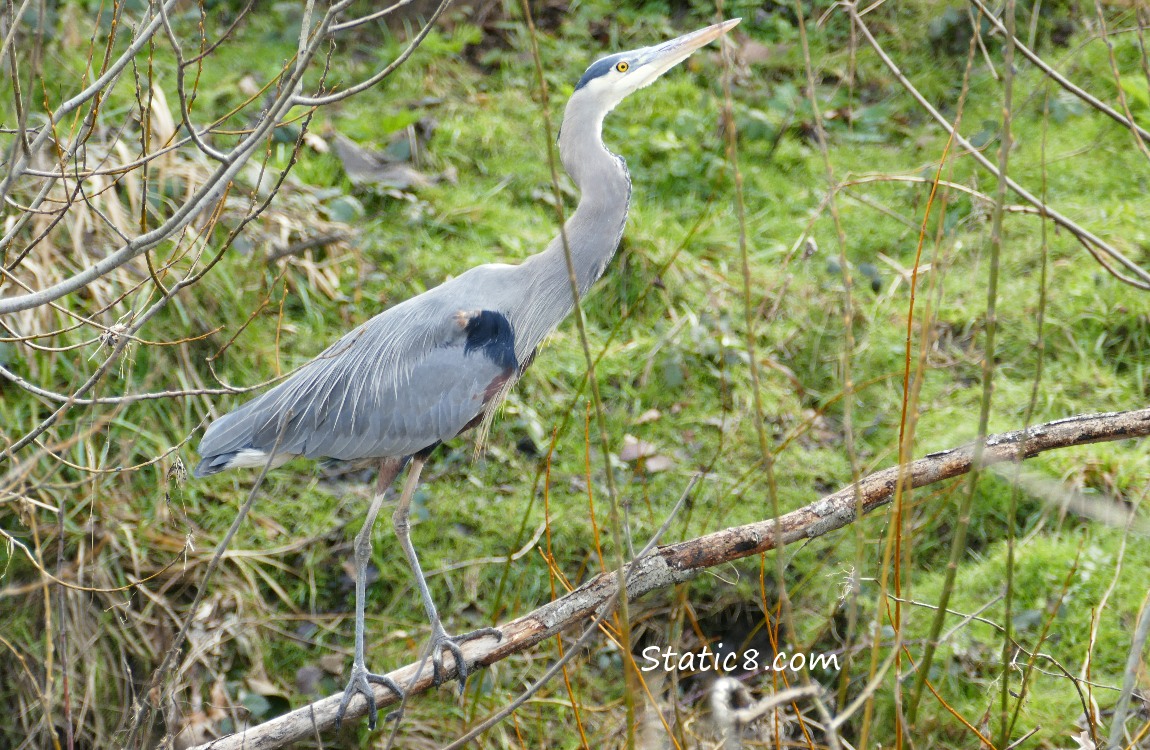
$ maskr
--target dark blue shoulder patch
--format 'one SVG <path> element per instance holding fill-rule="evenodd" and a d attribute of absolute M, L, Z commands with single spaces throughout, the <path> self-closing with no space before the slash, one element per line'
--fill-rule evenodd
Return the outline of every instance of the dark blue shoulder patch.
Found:
<path fill-rule="evenodd" d="M 518 367 L 515 355 L 515 336 L 509 320 L 499 311 L 483 310 L 469 317 L 464 330 L 466 337 L 465 354 L 476 352 L 481 353 L 504 370 L 510 370 Z"/>
<path fill-rule="evenodd" d="M 590 81 L 608 73 L 618 61 L 624 57 L 624 54 L 616 54 L 600 59 L 591 65 L 577 83 L 575 90 L 578 91 Z"/>

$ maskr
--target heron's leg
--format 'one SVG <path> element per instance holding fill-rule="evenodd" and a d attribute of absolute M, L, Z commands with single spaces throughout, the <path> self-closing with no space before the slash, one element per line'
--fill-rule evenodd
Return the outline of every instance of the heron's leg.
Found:
<path fill-rule="evenodd" d="M 414 456 L 408 473 L 403 491 L 393 515 L 393 522 L 398 540 L 407 558 L 421 596 L 432 629 L 431 648 L 434 681 L 438 686 L 443 680 L 442 650 L 446 649 L 452 653 L 456 667 L 461 692 L 465 685 L 469 670 L 458 644 L 485 636 L 493 636 L 497 639 L 502 639 L 502 632 L 495 628 L 482 628 L 457 636 L 450 636 L 445 631 L 431 596 L 416 553 L 410 539 L 409 508 L 426 458 Z"/>
<path fill-rule="evenodd" d="M 401 688 L 386 675 L 373 674 L 367 670 L 365 662 L 364 634 L 365 628 L 365 596 L 367 569 L 370 562 L 372 548 L 371 537 L 375 521 L 383 503 L 387 489 L 394 481 L 403 466 L 403 459 L 386 458 L 381 462 L 376 491 L 372 500 L 364 523 L 355 540 L 355 651 L 351 677 L 345 689 L 336 718 L 336 725 L 338 729 L 352 697 L 358 693 L 363 695 L 368 704 L 369 726 L 374 730 L 377 720 L 375 698 L 369 683 L 383 684 L 401 698 L 404 694 Z"/>

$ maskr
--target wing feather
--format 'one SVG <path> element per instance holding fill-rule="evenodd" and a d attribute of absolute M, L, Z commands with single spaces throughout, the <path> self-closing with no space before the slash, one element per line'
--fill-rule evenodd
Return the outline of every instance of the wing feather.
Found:
<path fill-rule="evenodd" d="M 469 351 L 460 311 L 430 315 L 426 313 L 434 300 L 420 296 L 408 302 L 422 301 L 419 306 L 404 303 L 388 310 L 350 332 L 279 385 L 212 423 L 197 449 L 206 464 L 226 454 L 248 450 L 349 460 L 373 457 L 403 457 L 455 436 L 482 411 L 490 385 L 509 373 L 480 351 Z M 217 459 L 211 469 L 224 468 Z"/>

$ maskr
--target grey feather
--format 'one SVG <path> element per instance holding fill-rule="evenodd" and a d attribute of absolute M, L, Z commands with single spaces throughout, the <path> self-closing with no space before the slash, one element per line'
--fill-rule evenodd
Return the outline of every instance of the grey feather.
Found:
<path fill-rule="evenodd" d="M 481 353 L 464 353 L 466 338 L 454 314 L 430 317 L 416 305 L 405 304 L 392 308 L 350 332 L 278 386 L 211 424 L 198 449 L 204 458 L 250 449 L 271 453 L 350 460 L 386 456 L 406 456 L 457 434 L 483 410 L 483 397 L 488 384 L 505 373 Z"/>

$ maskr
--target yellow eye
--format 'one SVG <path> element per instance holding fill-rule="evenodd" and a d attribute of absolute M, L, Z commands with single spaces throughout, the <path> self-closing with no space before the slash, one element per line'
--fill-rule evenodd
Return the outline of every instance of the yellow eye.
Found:
<path fill-rule="evenodd" d="M 620 61 L 615 65 L 615 70 L 621 73 L 626 73 L 629 69 L 629 64 L 625 61 Z"/>

